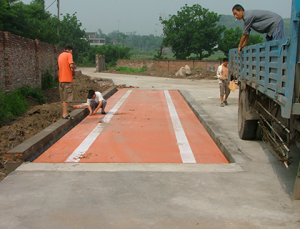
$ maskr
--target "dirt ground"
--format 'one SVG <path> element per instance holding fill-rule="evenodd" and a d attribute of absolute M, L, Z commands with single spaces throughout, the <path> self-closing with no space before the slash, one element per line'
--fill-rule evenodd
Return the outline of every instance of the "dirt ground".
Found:
<path fill-rule="evenodd" d="M 47 103 L 40 105 L 32 98 L 26 98 L 30 109 L 20 117 L 10 123 L 6 126 L 0 127 L 0 183 L 6 176 L 4 165 L 5 159 L 5 153 L 52 124 L 61 118 L 62 112 L 58 88 L 52 88 L 42 92 L 47 99 Z M 74 81 L 74 101 L 85 101 L 89 89 L 93 89 L 97 91 L 103 92 L 114 84 L 110 79 L 101 79 L 97 80 L 84 75 L 80 72 L 77 72 Z M 196 79 L 215 79 L 216 72 L 201 69 L 193 71 L 191 75 L 190 75 L 183 78 Z M 149 71 L 137 74 L 141 75 L 157 77 L 179 78 L 175 76 L 176 71 Z M 69 113 L 73 110 L 72 104 L 69 104 Z M 109 70 L 110 73 L 120 73 L 113 70 Z M 117 85 L 120 89 L 122 86 Z"/>
<path fill-rule="evenodd" d="M 204 69 L 200 69 L 196 70 L 193 70 L 191 75 L 188 75 L 184 77 L 178 77 L 175 75 L 177 71 L 160 71 L 148 70 L 144 72 L 135 74 L 137 75 L 152 76 L 157 77 L 176 78 L 195 79 L 201 80 L 202 79 L 216 79 L 216 73 L 215 71 L 211 71 Z M 106 72 L 117 74 L 122 74 L 117 71 L 113 70 L 110 70 Z"/>

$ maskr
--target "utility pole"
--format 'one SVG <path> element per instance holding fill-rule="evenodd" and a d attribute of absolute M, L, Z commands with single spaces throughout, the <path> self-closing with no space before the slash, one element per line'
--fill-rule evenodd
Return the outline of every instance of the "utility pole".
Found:
<path fill-rule="evenodd" d="M 58 21 L 60 21 L 60 2 L 61 1 L 57 0 L 57 7 L 58 11 L 57 15 L 58 17 Z M 57 32 L 59 35 L 59 25 L 58 23 Z"/>
<path fill-rule="evenodd" d="M 118 22 L 118 42 L 120 42 L 119 33 L 120 35 L 119 26 L 119 19 Z"/>

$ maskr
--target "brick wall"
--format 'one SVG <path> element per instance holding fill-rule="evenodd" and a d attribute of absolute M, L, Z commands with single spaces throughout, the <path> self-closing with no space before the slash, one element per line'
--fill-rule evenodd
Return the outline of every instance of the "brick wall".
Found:
<path fill-rule="evenodd" d="M 3 92 L 13 90 L 26 85 L 36 88 L 41 88 L 41 76 L 48 68 L 53 76 L 57 77 L 57 60 L 58 56 L 63 50 L 63 48 L 45 43 L 39 41 L 21 37 L 7 32 L 0 31 L 0 88 Z"/>
<path fill-rule="evenodd" d="M 184 60 L 157 60 L 159 61 L 151 60 L 118 60 L 117 63 L 117 67 L 124 66 L 130 67 L 138 69 L 143 67 L 144 66 L 151 70 L 156 69 L 156 70 L 160 70 L 171 71 L 178 70 L 186 65 L 187 65 L 191 68 L 196 68 L 201 67 L 202 69 L 213 70 L 211 71 L 216 71 L 218 67 L 222 62 L 220 61 L 204 61 Z"/>
<path fill-rule="evenodd" d="M 2 90 L 5 88 L 3 87 L 5 84 L 5 74 L 4 57 L 4 34 L 0 32 L 0 90 Z"/>

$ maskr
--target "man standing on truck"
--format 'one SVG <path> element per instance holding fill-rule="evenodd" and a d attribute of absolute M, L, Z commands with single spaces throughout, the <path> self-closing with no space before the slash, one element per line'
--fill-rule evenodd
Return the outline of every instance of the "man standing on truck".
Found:
<path fill-rule="evenodd" d="M 232 9 L 233 14 L 237 20 L 244 20 L 244 30 L 238 47 L 238 51 L 239 55 L 243 47 L 245 47 L 248 41 L 251 29 L 251 28 L 257 32 L 262 34 L 266 33 L 266 41 L 276 40 L 281 39 L 285 37 L 284 23 L 282 17 L 275 13 L 269 11 L 261 10 L 245 10 L 240 4 L 236 4 Z"/>
<path fill-rule="evenodd" d="M 218 67 L 217 73 L 217 77 L 219 80 L 220 95 L 221 105 L 219 106 L 224 107 L 224 103 L 226 105 L 228 105 L 227 99 L 230 93 L 230 89 L 228 88 L 229 84 L 228 79 L 228 62 L 229 64 L 228 58 L 224 58 L 223 60 L 223 64 Z M 225 96 L 225 101 L 224 98 L 224 94 Z"/>

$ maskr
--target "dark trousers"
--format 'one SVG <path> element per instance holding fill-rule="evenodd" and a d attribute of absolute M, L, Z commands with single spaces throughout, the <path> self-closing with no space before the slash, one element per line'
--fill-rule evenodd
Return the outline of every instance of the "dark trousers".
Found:
<path fill-rule="evenodd" d="M 91 100 L 90 103 L 90 105 L 91 107 L 93 113 L 94 111 L 98 106 L 100 104 L 95 101 L 95 100 Z M 102 101 L 102 104 L 101 108 L 102 108 L 101 112 L 105 112 L 105 108 L 107 104 L 107 102 L 104 98 Z"/>

